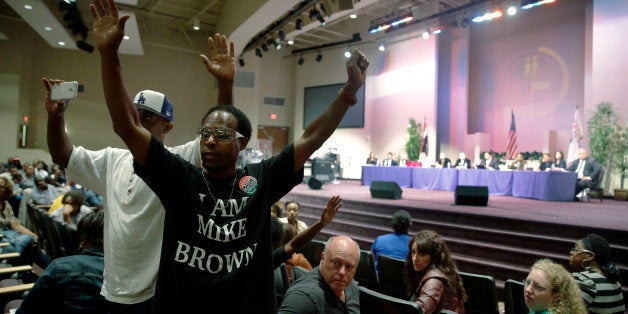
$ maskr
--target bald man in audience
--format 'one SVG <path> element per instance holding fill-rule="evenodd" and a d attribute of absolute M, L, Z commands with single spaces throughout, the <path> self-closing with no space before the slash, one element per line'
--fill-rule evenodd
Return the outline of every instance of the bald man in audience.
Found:
<path fill-rule="evenodd" d="M 315 268 L 295 281 L 286 292 L 278 313 L 320 314 L 331 313 L 360 313 L 359 300 L 359 290 L 354 278 L 359 260 L 360 249 L 357 243 L 347 236 L 334 236 L 327 241 L 319 266 Z"/>

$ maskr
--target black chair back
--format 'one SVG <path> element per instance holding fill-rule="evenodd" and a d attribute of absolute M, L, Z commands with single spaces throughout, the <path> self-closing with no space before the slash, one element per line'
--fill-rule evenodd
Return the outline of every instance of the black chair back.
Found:
<path fill-rule="evenodd" d="M 359 286 L 360 294 L 360 312 L 363 314 L 379 314 L 384 313 L 407 314 L 419 314 L 423 313 L 418 303 L 413 302 L 403 299 L 397 298 L 380 293 L 363 286 Z"/>
<path fill-rule="evenodd" d="M 321 256 L 324 250 L 325 245 L 325 241 L 314 239 L 309 242 L 309 243 L 305 245 L 301 252 L 311 265 L 312 267 L 316 267 L 320 264 Z"/>
<path fill-rule="evenodd" d="M 275 268 L 274 272 L 275 294 L 276 294 L 277 306 L 279 307 L 281 303 L 286 292 L 290 285 L 287 270 L 285 263 L 281 263 L 279 267 Z"/>
<path fill-rule="evenodd" d="M 79 241 L 76 228 L 55 217 L 56 218 L 52 218 L 52 224 L 58 234 L 63 254 L 65 256 L 77 254 L 79 250 Z"/>
<path fill-rule="evenodd" d="M 379 285 L 379 281 L 378 279 L 374 261 L 374 256 L 372 252 L 368 250 L 360 250 L 360 256 L 359 261 L 354 279 L 358 282 L 358 285 L 366 287 L 377 291 Z"/>
<path fill-rule="evenodd" d="M 64 253 L 62 249 L 60 236 L 57 231 L 53 226 L 52 219 L 44 209 L 36 208 L 36 214 L 38 215 L 40 224 L 41 224 L 44 235 L 43 235 L 47 240 L 44 244 L 44 249 L 47 255 L 48 255 L 53 259 L 64 256 Z"/>
<path fill-rule="evenodd" d="M 499 313 L 495 281 L 492 276 L 483 275 L 463 272 L 458 272 L 462 278 L 464 287 L 468 296 L 468 300 L 465 304 L 465 312 L 468 314 L 478 313 L 487 314 L 497 314 Z"/>
<path fill-rule="evenodd" d="M 522 282 L 509 279 L 505 283 L 504 292 L 504 296 L 505 314 L 525 314 L 529 312 L 528 308 L 525 304 L 524 293 L 524 286 Z"/>
<path fill-rule="evenodd" d="M 406 299 L 407 297 L 405 292 L 406 288 L 405 280 L 403 276 L 405 260 L 389 256 L 383 254 L 379 254 L 377 259 L 378 271 L 379 287 L 378 291 L 387 295 L 399 298 Z"/>

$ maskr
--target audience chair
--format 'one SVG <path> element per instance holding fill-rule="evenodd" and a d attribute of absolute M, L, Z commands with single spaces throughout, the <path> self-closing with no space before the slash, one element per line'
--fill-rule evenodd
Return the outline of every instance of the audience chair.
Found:
<path fill-rule="evenodd" d="M 51 218 L 53 226 L 55 230 L 59 237 L 60 243 L 60 248 L 63 256 L 67 256 L 77 254 L 79 250 L 79 242 L 76 228 L 68 224 L 56 217 Z"/>
<path fill-rule="evenodd" d="M 374 290 L 378 290 L 379 282 L 375 266 L 374 260 L 374 256 L 372 252 L 368 250 L 360 250 L 360 256 L 359 261 L 354 279 L 358 282 L 358 285 L 366 287 Z"/>
<path fill-rule="evenodd" d="M 19 281 L 15 279 L 4 279 L 0 281 L 0 302 L 4 307 L 13 300 L 21 299 L 24 295 L 28 291 L 34 286 L 34 283 L 23 284 Z"/>
<path fill-rule="evenodd" d="M 42 227 L 42 229 L 45 235 L 44 242 L 42 243 L 44 251 L 53 259 L 64 256 L 64 253 L 62 248 L 61 241 L 59 234 L 54 227 L 52 220 L 46 209 L 36 208 L 36 212 L 39 217 L 39 221 Z"/>
<path fill-rule="evenodd" d="M 407 314 L 419 314 L 423 313 L 418 303 L 413 302 L 403 299 L 397 298 L 380 293 L 363 286 L 359 286 L 360 296 L 360 312 L 363 314 L 379 314 L 384 313 Z"/>
<path fill-rule="evenodd" d="M 468 314 L 478 313 L 489 314 L 499 314 L 495 281 L 493 277 L 491 276 L 477 274 L 458 271 L 462 279 L 464 287 L 468 296 L 468 300 L 465 304 L 465 313 Z"/>
<path fill-rule="evenodd" d="M 524 284 L 520 281 L 516 281 L 509 278 L 505 283 L 504 292 L 504 296 L 505 314 L 525 314 L 529 312 L 524 299 Z"/>
<path fill-rule="evenodd" d="M 601 204 L 603 201 L 604 191 L 601 187 L 600 189 L 601 183 L 602 179 L 603 181 L 605 170 L 602 168 L 597 178 L 598 178 L 597 184 L 592 188 L 586 187 L 583 191 L 584 194 L 581 199 L 582 202 L 586 198 L 587 202 L 590 202 L 590 198 L 592 191 L 594 194 L 594 196 L 598 198 Z"/>
<path fill-rule="evenodd" d="M 300 277 L 309 272 L 307 269 L 297 265 L 296 265 L 291 268 L 292 277 L 292 283 L 294 284 Z"/>
<path fill-rule="evenodd" d="M 284 296 L 286 292 L 290 285 L 287 270 L 285 263 L 281 263 L 279 267 L 275 268 L 274 273 L 275 292 L 276 296 L 277 306 L 280 306 Z"/>
<path fill-rule="evenodd" d="M 321 256 L 324 250 L 325 245 L 325 241 L 313 239 L 309 242 L 305 246 L 301 251 L 301 252 L 311 265 L 312 267 L 316 267 L 320 264 Z"/>
<path fill-rule="evenodd" d="M 403 275 L 405 264 L 405 260 L 389 256 L 383 254 L 379 254 L 377 259 L 378 271 L 379 287 L 378 291 L 384 294 L 399 298 L 406 299 L 407 297 L 405 292 L 406 288 L 405 281 Z"/>

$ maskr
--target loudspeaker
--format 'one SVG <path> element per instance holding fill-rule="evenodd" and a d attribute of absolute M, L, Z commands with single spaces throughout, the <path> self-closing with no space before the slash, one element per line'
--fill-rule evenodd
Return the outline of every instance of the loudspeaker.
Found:
<path fill-rule="evenodd" d="M 395 199 L 401 199 L 402 190 L 396 182 L 392 181 L 372 181 L 370 187 L 371 198 Z"/>
<path fill-rule="evenodd" d="M 454 196 L 456 205 L 487 206 L 489 193 L 487 186 L 469 186 L 457 185 Z"/>
<path fill-rule="evenodd" d="M 320 190 L 323 184 L 323 182 L 313 177 L 310 177 L 307 183 L 310 188 L 314 190 Z"/>
<path fill-rule="evenodd" d="M 312 166 L 311 171 L 312 177 L 325 183 L 331 181 L 332 177 L 332 165 L 331 161 L 325 159 L 319 158 L 314 158 L 312 162 Z"/>

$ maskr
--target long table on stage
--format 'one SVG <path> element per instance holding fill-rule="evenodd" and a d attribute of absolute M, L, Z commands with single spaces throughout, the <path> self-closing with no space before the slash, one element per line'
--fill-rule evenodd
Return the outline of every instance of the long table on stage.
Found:
<path fill-rule="evenodd" d="M 457 185 L 487 186 L 491 195 L 502 195 L 551 201 L 570 201 L 574 200 L 577 177 L 576 172 L 550 171 L 497 171 L 482 169 L 428 168 L 408 167 L 362 166 L 362 185 L 370 185 L 372 181 L 395 181 L 400 187 L 435 190 L 455 191 Z"/>
<path fill-rule="evenodd" d="M 409 167 L 395 167 L 373 166 L 362 166 L 362 185 L 370 185 L 372 181 L 393 181 L 397 183 L 400 187 L 412 187 L 412 182 L 411 174 L 413 168 Z"/>

